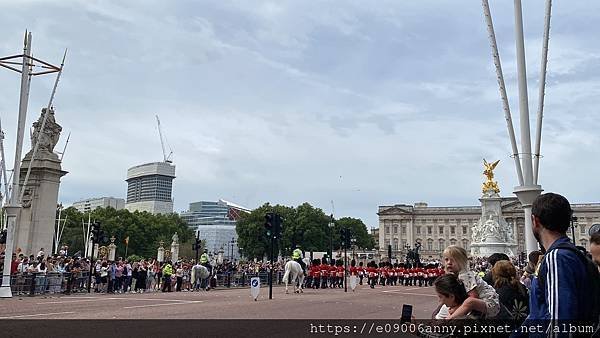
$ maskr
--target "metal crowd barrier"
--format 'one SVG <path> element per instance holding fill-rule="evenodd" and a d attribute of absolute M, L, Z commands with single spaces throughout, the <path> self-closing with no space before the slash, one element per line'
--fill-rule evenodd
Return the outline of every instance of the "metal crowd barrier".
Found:
<path fill-rule="evenodd" d="M 255 273 L 232 272 L 226 273 L 217 273 L 216 278 L 212 277 L 217 281 L 213 285 L 213 287 L 223 287 L 227 288 L 236 287 L 245 287 L 249 286 L 251 278 L 255 277 L 259 277 L 260 279 L 261 286 L 265 286 L 269 284 L 268 283 L 269 273 L 265 271 L 261 272 Z M 273 271 L 273 284 L 275 285 L 283 283 L 283 271 Z"/>
<path fill-rule="evenodd" d="M 89 272 L 87 271 L 76 273 L 62 273 L 58 272 L 40 273 L 20 273 L 11 275 L 11 290 L 14 295 L 28 295 L 32 296 L 40 294 L 53 294 L 87 292 L 87 284 Z"/>
<path fill-rule="evenodd" d="M 76 273 L 61 273 L 57 272 L 41 273 L 19 273 L 11 275 L 11 288 L 13 295 L 25 295 L 30 296 L 52 294 L 86 293 L 89 273 L 89 271 L 83 271 Z M 254 277 L 259 277 L 262 286 L 268 286 L 269 272 L 262 271 L 257 273 L 235 272 L 219 273 L 212 277 L 211 283 L 211 287 L 224 288 L 249 287 L 250 280 Z M 273 285 L 283 284 L 283 271 L 274 271 L 273 276 Z M 92 278 L 92 291 L 94 288 L 95 278 Z"/>

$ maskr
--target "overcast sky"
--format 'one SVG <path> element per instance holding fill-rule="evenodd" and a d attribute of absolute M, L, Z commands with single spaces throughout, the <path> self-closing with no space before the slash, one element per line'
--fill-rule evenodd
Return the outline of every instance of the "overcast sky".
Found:
<path fill-rule="evenodd" d="M 225 199 L 252 208 L 267 202 L 296 206 L 306 201 L 330 214 L 334 203 L 336 217 L 360 217 L 369 227 L 377 225 L 377 206 L 425 201 L 431 206 L 478 205 L 483 179 L 482 159 L 501 161 L 495 173 L 503 196 L 512 196 L 513 187 L 518 185 L 480 1 L 473 0 L 355 1 L 128 1 L 72 0 L 48 1 L 0 0 L 0 57 L 21 53 L 24 30 L 33 31 L 33 55 L 58 65 L 66 47 L 69 51 L 55 100 L 56 120 L 64 128 L 57 150 L 61 151 L 68 133 L 72 134 L 62 166 L 68 173 L 61 181 L 59 200 L 65 204 L 89 197 L 126 197 L 126 170 L 133 165 L 163 160 L 154 114 L 158 114 L 177 166 L 173 192 L 176 212 L 186 210 L 191 201 Z M 572 202 L 599 202 L 600 142 L 598 109 L 600 101 L 600 1 L 554 1 L 550 45 L 540 181 L 545 190 L 562 193 Z M 491 5 L 515 126 L 519 128 L 512 1 L 491 0 Z M 544 7 L 543 0 L 523 1 L 532 129 L 534 136 Z M 9 168 L 13 162 L 20 76 L 0 68 L 0 108 Z M 54 76 L 33 78 L 27 127 L 37 119 L 41 108 L 47 104 Z M 30 147 L 27 136 L 23 155 Z"/>

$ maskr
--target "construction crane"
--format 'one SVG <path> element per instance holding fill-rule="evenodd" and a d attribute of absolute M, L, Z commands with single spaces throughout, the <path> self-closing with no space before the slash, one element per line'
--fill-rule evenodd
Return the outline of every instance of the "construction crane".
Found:
<path fill-rule="evenodd" d="M 162 131 L 159 118 L 157 114 L 156 117 L 161 145 L 163 154 L 163 158 L 164 162 L 168 163 L 172 163 L 172 158 L 173 152 L 169 145 L 169 154 L 167 155 L 165 147 L 166 137 L 163 139 Z"/>

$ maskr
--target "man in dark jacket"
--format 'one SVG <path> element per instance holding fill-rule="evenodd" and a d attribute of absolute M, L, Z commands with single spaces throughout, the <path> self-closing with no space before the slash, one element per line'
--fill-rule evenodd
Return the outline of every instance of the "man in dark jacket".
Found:
<path fill-rule="evenodd" d="M 569 332 L 555 332 L 554 329 L 566 322 L 572 322 L 586 320 L 594 315 L 591 310 L 594 306 L 588 294 L 596 281 L 592 281 L 587 275 L 587 263 L 581 258 L 576 249 L 566 234 L 569 227 L 572 215 L 572 210 L 568 201 L 565 197 L 552 193 L 546 193 L 537 197 L 532 206 L 532 229 L 535 237 L 545 254 L 541 261 L 536 274 L 532 277 L 530 293 L 530 313 L 526 320 L 520 327 L 525 327 L 531 324 L 536 325 L 543 323 L 549 325 L 541 336 L 568 336 Z M 533 336 L 530 332 L 527 336 Z"/>

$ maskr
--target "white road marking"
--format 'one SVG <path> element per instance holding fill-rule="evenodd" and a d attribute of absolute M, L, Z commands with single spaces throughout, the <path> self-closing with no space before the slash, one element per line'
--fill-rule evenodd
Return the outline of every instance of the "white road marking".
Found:
<path fill-rule="evenodd" d="M 402 292 L 402 290 L 393 291 L 391 290 L 389 291 L 383 291 L 381 292 L 388 293 L 394 293 L 406 295 L 415 295 L 422 296 L 433 297 L 437 297 L 437 295 L 426 294 L 412 293 Z"/>
<path fill-rule="evenodd" d="M 8 316 L 4 317 L 0 317 L 0 319 L 4 319 L 19 318 L 26 317 L 45 316 L 57 315 L 66 314 L 73 314 L 76 312 L 59 312 L 55 313 L 44 313 L 38 314 L 20 315 Z"/>
<path fill-rule="evenodd" d="M 37 303 L 37 305 L 52 304 L 60 304 L 73 303 L 84 302 L 88 302 L 100 300 L 101 299 L 87 299 L 83 300 L 77 300 L 63 301 L 59 301 L 43 302 Z"/>
<path fill-rule="evenodd" d="M 123 309 L 130 309 L 137 308 L 152 307 L 162 306 L 173 305 L 184 305 L 197 303 L 201 303 L 204 301 L 185 301 L 187 302 L 169 303 L 144 305 L 134 306 L 123 307 Z"/>
<path fill-rule="evenodd" d="M 56 301 L 44 302 L 37 303 L 37 305 L 52 304 L 63 304 L 83 302 L 97 301 L 106 300 L 122 300 L 145 301 L 158 301 L 181 302 L 189 302 L 189 300 L 164 299 L 146 298 L 139 298 L 117 297 L 97 297 L 93 299 L 77 300 Z"/>

